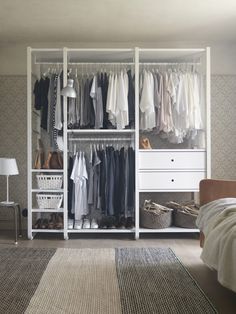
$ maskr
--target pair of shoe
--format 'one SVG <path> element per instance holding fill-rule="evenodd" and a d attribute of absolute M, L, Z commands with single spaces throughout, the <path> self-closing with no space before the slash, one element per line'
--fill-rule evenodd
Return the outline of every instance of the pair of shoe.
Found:
<path fill-rule="evenodd" d="M 134 224 L 135 226 L 133 218 L 131 217 L 126 218 L 122 216 L 121 218 L 120 216 L 119 222 L 117 224 L 117 228 L 120 229 L 130 229 L 134 228 Z"/>
<path fill-rule="evenodd" d="M 116 218 L 113 216 L 103 216 L 100 222 L 99 227 L 99 228 L 104 229 L 115 229 L 116 227 Z"/>
<path fill-rule="evenodd" d="M 41 218 L 37 219 L 36 223 L 33 226 L 34 229 L 63 229 L 63 216 L 58 214 L 51 214 L 50 217 L 50 219 L 45 218 Z"/>
<path fill-rule="evenodd" d="M 63 216 L 59 214 L 51 214 L 51 219 L 49 221 L 48 228 L 51 229 L 63 229 L 64 227 L 63 220 Z"/>
<path fill-rule="evenodd" d="M 68 229 L 70 229 L 70 230 L 74 228 L 74 220 L 72 219 L 68 219 Z"/>
<path fill-rule="evenodd" d="M 38 219 L 37 219 L 36 223 L 33 225 L 33 229 L 48 229 L 49 222 L 48 219 L 44 219 L 40 218 Z"/>
<path fill-rule="evenodd" d="M 73 229 L 73 226 L 75 230 L 85 229 L 97 229 L 98 227 L 98 225 L 95 219 L 92 219 L 90 223 L 90 220 L 87 218 L 82 219 L 84 220 L 75 220 L 74 223 L 74 227 L 73 224 L 73 220 L 69 219 L 68 222 L 68 229 Z"/>

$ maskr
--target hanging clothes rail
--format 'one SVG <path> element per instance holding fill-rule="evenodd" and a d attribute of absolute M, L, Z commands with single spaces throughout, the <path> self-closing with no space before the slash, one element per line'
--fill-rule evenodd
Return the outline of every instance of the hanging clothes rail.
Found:
<path fill-rule="evenodd" d="M 72 141 L 129 141 L 134 140 L 130 138 L 126 138 L 124 137 L 125 138 L 119 137 L 121 138 L 113 137 L 109 137 L 111 138 L 106 137 L 100 138 L 93 138 L 89 137 L 91 138 L 70 138 L 67 140 Z"/>
<path fill-rule="evenodd" d="M 134 65 L 134 62 L 69 62 L 66 64 L 71 65 L 123 65 L 121 64 L 128 65 Z M 139 62 L 140 65 L 173 65 L 177 64 L 182 65 L 180 64 L 197 65 L 195 64 L 199 65 L 202 64 L 199 62 Z M 35 62 L 35 64 L 42 65 L 47 65 L 54 64 L 61 65 L 64 63 L 62 62 L 55 62 L 57 63 L 51 62 Z"/>

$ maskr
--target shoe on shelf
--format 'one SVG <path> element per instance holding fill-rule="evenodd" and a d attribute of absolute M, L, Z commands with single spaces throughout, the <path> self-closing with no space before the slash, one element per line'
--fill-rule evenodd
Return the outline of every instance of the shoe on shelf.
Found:
<path fill-rule="evenodd" d="M 74 225 L 74 229 L 78 230 L 81 229 L 82 229 L 82 220 L 75 220 Z"/>
<path fill-rule="evenodd" d="M 68 219 L 68 229 L 73 229 L 74 224 L 74 220 L 72 219 Z"/>
<path fill-rule="evenodd" d="M 39 220 L 38 218 L 36 222 L 33 226 L 33 229 L 41 229 L 41 226 L 43 221 L 40 217 Z"/>
<path fill-rule="evenodd" d="M 63 217 L 64 216 L 58 215 L 56 217 L 55 229 L 63 229 L 64 228 Z"/>
<path fill-rule="evenodd" d="M 48 223 L 49 225 L 48 219 L 44 218 L 46 219 L 43 219 L 41 226 L 41 229 L 47 229 L 48 227 Z"/>
<path fill-rule="evenodd" d="M 100 221 L 99 226 L 100 229 L 107 229 L 107 220 L 106 216 L 103 216 Z"/>
<path fill-rule="evenodd" d="M 50 215 L 51 217 L 48 224 L 48 228 L 51 229 L 55 229 L 56 221 L 56 214 L 54 213 Z"/>
<path fill-rule="evenodd" d="M 126 220 L 126 225 L 124 226 L 128 229 L 130 229 L 134 228 L 135 224 L 133 218 L 132 217 L 128 217 Z"/>
<path fill-rule="evenodd" d="M 120 229 L 125 229 L 126 227 L 126 221 L 125 217 L 121 217 L 117 225 L 117 228 Z"/>
<path fill-rule="evenodd" d="M 90 223 L 89 219 L 85 218 L 83 221 L 83 225 L 82 228 L 85 229 L 90 229 L 91 225 L 90 227 Z"/>
<path fill-rule="evenodd" d="M 97 229 L 98 228 L 98 224 L 97 221 L 93 218 L 91 221 L 91 229 Z"/>

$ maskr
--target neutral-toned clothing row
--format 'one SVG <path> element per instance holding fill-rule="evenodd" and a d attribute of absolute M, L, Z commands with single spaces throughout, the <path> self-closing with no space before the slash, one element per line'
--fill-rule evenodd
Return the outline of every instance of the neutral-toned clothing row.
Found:
<path fill-rule="evenodd" d="M 69 158 L 68 207 L 69 217 L 79 221 L 83 216 L 90 215 L 90 218 L 101 216 L 115 216 L 118 220 L 121 216 L 126 217 L 134 217 L 134 202 L 135 180 L 135 163 L 134 150 L 130 146 L 127 150 L 124 147 L 119 150 L 109 146 L 104 149 L 93 149 L 88 156 L 85 152 L 80 151 L 73 157 Z"/>
<path fill-rule="evenodd" d="M 98 73 L 89 77 L 83 76 L 73 77 L 74 81 L 74 86 L 77 96 L 75 99 L 69 99 L 68 126 L 70 128 L 74 128 L 115 129 L 134 128 L 135 112 L 135 100 L 133 78 L 131 74 L 131 70 L 128 71 L 122 70 L 120 72 L 107 74 L 106 72 Z"/>
<path fill-rule="evenodd" d="M 152 70 L 144 70 L 140 77 L 140 129 L 151 131 L 154 129 L 158 133 L 169 140 L 172 143 L 179 143 L 183 142 L 184 138 L 191 135 L 196 134 L 198 130 L 203 130 L 204 126 L 202 118 L 203 92 L 201 89 L 201 77 L 197 72 L 187 71 L 178 71 L 168 70 L 164 71 Z"/>

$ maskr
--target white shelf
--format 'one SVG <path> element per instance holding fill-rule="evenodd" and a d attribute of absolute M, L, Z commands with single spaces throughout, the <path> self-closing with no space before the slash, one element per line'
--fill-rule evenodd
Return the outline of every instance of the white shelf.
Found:
<path fill-rule="evenodd" d="M 133 133 L 136 131 L 133 129 L 124 129 L 120 130 L 114 129 L 69 129 L 68 128 L 67 133 L 71 133 L 86 134 L 86 133 L 88 134 L 92 133 L 92 134 L 96 133 L 103 134 L 116 134 L 114 133 L 121 134 L 128 134 Z"/>
<path fill-rule="evenodd" d="M 64 209 L 63 208 L 55 209 L 42 209 L 36 208 L 31 210 L 33 211 L 31 212 L 35 212 L 48 213 L 52 213 L 50 212 L 55 213 L 63 213 L 64 211 Z"/>
<path fill-rule="evenodd" d="M 140 228 L 139 231 L 141 233 L 196 233 L 194 232 L 199 233 L 200 231 L 200 230 L 196 228 L 190 229 L 186 228 L 182 228 L 173 226 L 173 227 L 166 228 L 160 229 L 156 229 Z"/>
<path fill-rule="evenodd" d="M 169 193 L 178 192 L 184 192 L 188 193 L 195 192 L 199 192 L 199 189 L 176 189 L 172 188 L 174 189 L 139 189 L 139 192 L 142 193 L 154 193 L 165 192 Z"/>
<path fill-rule="evenodd" d="M 37 172 L 35 173 L 40 172 L 46 172 L 50 173 L 53 172 L 51 173 L 55 172 L 59 172 L 63 173 L 65 171 L 62 169 L 31 169 L 31 172 Z"/>
<path fill-rule="evenodd" d="M 192 151 L 204 152 L 207 150 L 205 149 L 187 149 L 183 148 L 182 150 L 182 148 L 178 149 L 168 149 L 162 148 L 160 149 L 139 149 L 139 152 L 158 152 L 162 151 L 171 152 L 194 152 Z"/>
<path fill-rule="evenodd" d="M 63 233 L 64 231 L 64 229 L 32 229 L 32 232 L 41 233 Z"/>
<path fill-rule="evenodd" d="M 62 189 L 56 189 L 58 190 L 54 189 L 32 189 L 31 192 L 43 192 L 58 193 L 62 193 L 65 191 Z"/>
<path fill-rule="evenodd" d="M 72 229 L 67 229 L 68 233 L 133 233 L 136 231 L 133 229 L 101 229 L 97 228 L 99 229 L 78 229 L 80 230 Z"/>

